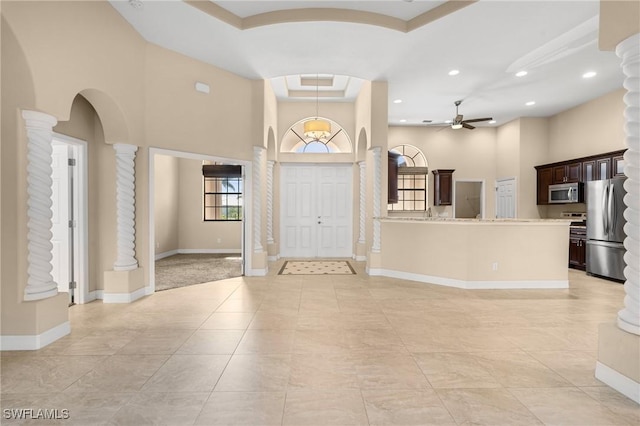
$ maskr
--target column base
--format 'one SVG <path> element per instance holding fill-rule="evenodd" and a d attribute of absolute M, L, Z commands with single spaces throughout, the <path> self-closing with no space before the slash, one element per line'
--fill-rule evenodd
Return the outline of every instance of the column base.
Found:
<path fill-rule="evenodd" d="M 623 331 L 612 323 L 600 324 L 599 332 L 598 362 L 596 368 L 596 378 L 634 401 L 640 405 L 640 362 L 640 336 Z"/>
<path fill-rule="evenodd" d="M 268 259 L 267 252 L 260 251 L 258 252 L 253 252 L 251 260 L 251 268 L 244 271 L 247 276 L 263 276 L 267 275 L 268 269 Z"/>
<path fill-rule="evenodd" d="M 367 260 L 366 251 L 366 247 L 364 243 L 357 242 L 356 246 L 356 250 L 355 257 L 354 257 L 356 261 L 365 261 Z"/>
<path fill-rule="evenodd" d="M 366 273 L 370 275 L 381 275 L 382 263 L 382 257 L 380 252 L 369 251 L 368 256 L 367 255 Z"/>
<path fill-rule="evenodd" d="M 117 270 L 104 272 L 104 282 L 103 303 L 130 303 L 144 296 L 145 292 L 144 273 L 142 268 L 136 268 L 136 269 L 124 271 Z"/>

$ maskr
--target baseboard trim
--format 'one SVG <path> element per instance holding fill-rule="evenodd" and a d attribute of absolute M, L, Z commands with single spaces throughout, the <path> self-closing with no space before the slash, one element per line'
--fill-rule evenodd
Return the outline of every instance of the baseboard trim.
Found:
<path fill-rule="evenodd" d="M 241 249 L 233 248 L 235 249 L 176 249 L 160 253 L 155 254 L 155 261 L 159 260 L 178 254 L 227 254 L 225 253 L 234 254 L 240 254 L 242 253 Z"/>
<path fill-rule="evenodd" d="M 266 268 L 262 268 L 264 269 L 248 269 L 245 271 L 245 275 L 248 276 L 266 276 L 268 272 L 268 269 Z"/>
<path fill-rule="evenodd" d="M 374 276 L 383 276 L 426 283 L 458 288 L 465 289 L 561 289 L 569 287 L 568 280 L 517 280 L 495 281 L 468 281 L 428 275 L 411 273 L 379 268 L 369 268 L 368 274 Z"/>
<path fill-rule="evenodd" d="M 365 256 L 354 256 L 354 260 L 357 261 L 366 261 L 367 259 L 367 257 Z"/>
<path fill-rule="evenodd" d="M 280 258 L 279 254 L 274 256 L 269 256 L 268 255 L 267 260 L 272 262 L 274 261 L 278 261 Z"/>
<path fill-rule="evenodd" d="M 175 249 L 176 250 L 165 251 L 167 252 L 158 253 L 155 255 L 155 259 L 156 261 L 159 260 L 175 255 L 179 253 L 179 250 Z"/>
<path fill-rule="evenodd" d="M 104 296 L 104 291 L 102 290 L 96 290 L 89 293 L 89 298 L 92 300 L 103 300 Z"/>
<path fill-rule="evenodd" d="M 69 334 L 71 330 L 69 320 L 38 335 L 4 335 L 0 336 L 0 351 L 33 350 L 38 350 L 59 339 Z"/>
<path fill-rule="evenodd" d="M 146 287 L 143 287 L 131 293 L 103 293 L 103 303 L 130 303 L 146 295 Z"/>
<path fill-rule="evenodd" d="M 640 404 L 640 383 L 636 382 L 628 377 L 602 363 L 597 361 L 595 372 L 595 377 L 612 388 L 629 398 L 638 404 Z"/>

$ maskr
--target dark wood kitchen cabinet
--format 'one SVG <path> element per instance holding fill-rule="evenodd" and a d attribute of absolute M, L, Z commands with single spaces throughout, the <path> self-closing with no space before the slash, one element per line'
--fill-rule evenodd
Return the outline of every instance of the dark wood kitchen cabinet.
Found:
<path fill-rule="evenodd" d="M 398 203 L 398 159 L 401 155 L 390 151 L 388 153 L 388 203 L 391 204 Z"/>
<path fill-rule="evenodd" d="M 447 206 L 452 205 L 452 192 L 453 186 L 452 175 L 455 170 L 451 169 L 440 169 L 431 171 L 434 175 L 434 206 Z"/>
<path fill-rule="evenodd" d="M 616 155 L 611 158 L 611 177 L 620 177 L 624 176 L 624 155 L 622 154 L 618 154 L 620 155 Z"/>
<path fill-rule="evenodd" d="M 553 184 L 566 183 L 580 182 L 582 178 L 582 162 L 575 162 L 573 163 L 566 164 L 555 166 L 553 168 Z"/>
<path fill-rule="evenodd" d="M 569 267 L 575 269 L 586 270 L 586 228 L 577 230 L 571 229 L 570 233 L 569 248 Z"/>
<path fill-rule="evenodd" d="M 553 179 L 553 167 L 547 167 L 545 168 L 541 168 L 537 170 L 537 204 L 540 205 L 544 204 L 548 204 L 548 189 L 550 184 L 551 186 Z"/>

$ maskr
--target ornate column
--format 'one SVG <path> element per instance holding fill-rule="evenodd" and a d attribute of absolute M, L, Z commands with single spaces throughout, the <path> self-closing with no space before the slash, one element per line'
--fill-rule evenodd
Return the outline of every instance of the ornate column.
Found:
<path fill-rule="evenodd" d="M 254 252 L 263 252 L 263 247 L 261 243 L 261 231 L 262 211 L 261 200 L 262 196 L 261 191 L 262 161 L 262 156 L 265 149 L 261 147 L 254 146 L 253 155 L 253 172 L 252 176 L 253 182 L 253 225 L 254 247 Z"/>
<path fill-rule="evenodd" d="M 374 217 L 373 224 L 373 239 L 372 252 L 379 253 L 381 246 L 381 230 L 380 225 L 381 205 L 382 179 L 381 147 L 376 147 L 372 149 L 373 153 L 373 217 Z"/>
<path fill-rule="evenodd" d="M 33 111 L 22 111 L 22 116 L 26 123 L 28 143 L 27 148 L 27 203 L 28 207 L 27 238 L 28 258 L 27 283 L 24 293 L 24 300 L 30 301 L 48 298 L 58 294 L 57 286 L 51 273 L 53 269 L 51 262 L 53 246 L 51 242 L 52 234 L 52 165 L 52 151 L 53 127 L 57 122 L 57 118 L 44 113 Z"/>
<path fill-rule="evenodd" d="M 273 181 L 274 161 L 269 160 L 267 163 L 267 171 L 266 175 L 267 183 L 267 207 L 266 205 L 267 213 L 267 244 L 274 244 L 273 231 Z"/>
<path fill-rule="evenodd" d="M 366 222 L 366 161 L 362 161 L 358 163 L 359 167 L 359 233 L 358 244 L 365 244 L 366 234 L 365 228 Z"/>
<path fill-rule="evenodd" d="M 623 199 L 627 207 L 623 215 L 627 222 L 624 228 L 626 235 L 624 243 L 626 250 L 624 258 L 627 265 L 624 271 L 626 280 L 624 286 L 626 295 L 624 299 L 625 308 L 618 312 L 617 324 L 620 329 L 640 336 L 640 33 L 620 42 L 616 49 L 616 53 L 622 60 L 622 66 L 625 77 L 624 86 L 627 91 L 623 99 L 626 105 L 625 114 L 625 122 L 626 144 L 628 148 L 624 155 L 626 180 L 624 186 L 627 193 Z"/>
<path fill-rule="evenodd" d="M 114 265 L 114 271 L 122 271 L 133 270 L 139 267 L 135 255 L 135 154 L 138 148 L 137 146 L 126 144 L 114 144 L 113 146 L 116 153 L 116 198 L 117 220 L 117 259 Z"/>

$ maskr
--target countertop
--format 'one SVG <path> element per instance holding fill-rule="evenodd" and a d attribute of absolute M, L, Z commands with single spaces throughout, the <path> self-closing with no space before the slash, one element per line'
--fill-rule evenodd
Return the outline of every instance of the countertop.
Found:
<path fill-rule="evenodd" d="M 536 225 L 553 225 L 568 226 L 572 223 L 570 219 L 487 219 L 465 218 L 433 217 L 387 217 L 389 216 L 377 218 L 381 221 L 388 222 L 419 222 L 451 224 L 480 224 L 503 225 L 521 225 L 525 224 Z"/>

